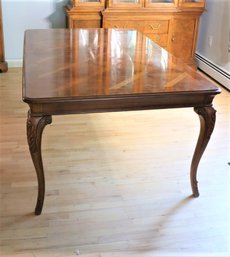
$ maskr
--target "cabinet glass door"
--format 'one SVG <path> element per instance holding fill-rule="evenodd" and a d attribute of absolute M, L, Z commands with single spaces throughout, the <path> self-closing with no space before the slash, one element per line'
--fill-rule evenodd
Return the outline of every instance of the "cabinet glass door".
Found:
<path fill-rule="evenodd" d="M 205 0 L 180 0 L 179 3 L 180 6 L 191 7 L 204 7 L 205 5 Z"/>
<path fill-rule="evenodd" d="M 80 3 L 89 3 L 92 2 L 90 3 L 95 2 L 100 2 L 100 0 L 79 0 Z"/>
<path fill-rule="evenodd" d="M 178 0 L 146 0 L 145 6 L 150 7 L 150 6 L 153 7 L 176 7 L 178 3 Z"/>
<path fill-rule="evenodd" d="M 129 8 L 133 8 L 140 7 L 144 6 L 144 0 L 108 0 L 109 4 L 109 7 L 116 7 L 125 8 L 123 7 Z"/>

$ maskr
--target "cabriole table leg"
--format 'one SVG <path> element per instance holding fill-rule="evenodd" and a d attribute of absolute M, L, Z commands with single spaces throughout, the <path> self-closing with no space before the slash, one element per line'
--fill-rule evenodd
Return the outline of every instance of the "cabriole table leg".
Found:
<path fill-rule="evenodd" d="M 208 143 L 212 133 L 215 125 L 216 115 L 216 111 L 212 106 L 209 106 L 205 107 L 195 107 L 194 110 L 199 116 L 200 120 L 200 132 L 198 140 L 193 157 L 191 165 L 190 176 L 191 184 L 193 195 L 194 197 L 198 197 L 199 193 L 197 183 L 197 169 L 201 158 Z"/>
<path fill-rule="evenodd" d="M 44 127 L 52 122 L 52 119 L 50 115 L 38 116 L 32 115 L 30 110 L 28 113 L 27 126 L 27 138 L 31 156 L 33 161 L 34 166 L 36 171 L 38 183 L 38 191 L 37 202 L 35 210 L 35 215 L 40 215 L 42 211 L 44 199 L 45 191 L 45 183 L 43 165 L 41 151 L 41 144 L 42 134 Z"/>

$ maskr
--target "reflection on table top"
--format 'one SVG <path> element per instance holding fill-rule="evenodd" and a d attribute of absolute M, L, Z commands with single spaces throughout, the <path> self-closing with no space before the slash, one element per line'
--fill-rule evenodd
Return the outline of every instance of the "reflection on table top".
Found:
<path fill-rule="evenodd" d="M 135 30 L 113 29 L 48 29 L 46 30 L 30 30 L 26 32 L 25 37 L 24 60 L 24 73 L 23 77 L 24 89 L 23 95 L 24 99 L 43 98 L 67 98 L 105 96 L 114 96 L 119 95 L 180 92 L 205 91 L 216 90 L 217 88 L 191 68 L 187 66 L 171 55 L 164 49 L 160 47 L 145 36 Z"/>

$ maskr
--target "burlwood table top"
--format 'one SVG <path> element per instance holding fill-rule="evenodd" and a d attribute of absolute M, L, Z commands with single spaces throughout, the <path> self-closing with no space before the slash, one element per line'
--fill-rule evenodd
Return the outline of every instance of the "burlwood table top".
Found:
<path fill-rule="evenodd" d="M 54 103 L 66 103 L 65 111 L 74 113 L 94 111 L 88 105 L 82 106 L 83 99 L 92 99 L 95 111 L 125 109 L 135 109 L 135 101 L 138 105 L 137 109 L 159 108 L 178 107 L 188 107 L 196 105 L 210 104 L 212 100 L 209 95 L 220 93 L 219 89 L 190 67 L 184 64 L 142 34 L 134 30 L 114 29 L 50 29 L 46 30 L 30 30 L 25 32 L 24 53 L 23 99 L 26 103 L 40 103 L 39 111 L 33 106 L 33 112 L 46 112 L 44 103 L 53 103 L 51 114 L 60 114 L 64 112 L 55 108 Z M 67 102 L 74 104 L 70 111 Z M 109 100 L 113 101 L 113 107 L 111 103 Z M 81 102 L 81 107 L 77 103 Z"/>

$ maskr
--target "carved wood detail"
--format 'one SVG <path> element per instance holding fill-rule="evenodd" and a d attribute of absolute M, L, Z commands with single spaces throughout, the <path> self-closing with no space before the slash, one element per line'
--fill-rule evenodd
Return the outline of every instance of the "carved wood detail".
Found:
<path fill-rule="evenodd" d="M 200 132 L 198 140 L 193 157 L 191 165 L 190 177 L 193 194 L 194 198 L 199 196 L 197 176 L 197 170 L 200 160 L 209 141 L 215 125 L 216 117 L 216 110 L 211 106 L 207 107 L 195 107 L 194 110 L 199 116 L 200 120 Z"/>
<path fill-rule="evenodd" d="M 36 153 L 40 151 L 41 145 L 41 138 L 44 127 L 52 122 L 52 120 L 51 116 L 34 117 L 32 116 L 31 118 L 31 114 L 29 110 L 28 114 L 27 125 L 27 137 L 28 143 L 30 150 L 31 153 Z"/>
<path fill-rule="evenodd" d="M 38 215 L 41 213 L 43 206 L 45 191 L 45 182 L 43 165 L 41 151 L 41 144 L 42 134 L 44 127 L 52 122 L 51 116 L 47 115 L 43 116 L 32 116 L 30 111 L 28 112 L 27 127 L 27 139 L 30 151 L 31 156 L 34 164 L 37 176 L 38 182 L 38 191 L 37 202 L 35 210 L 35 214 Z"/>

